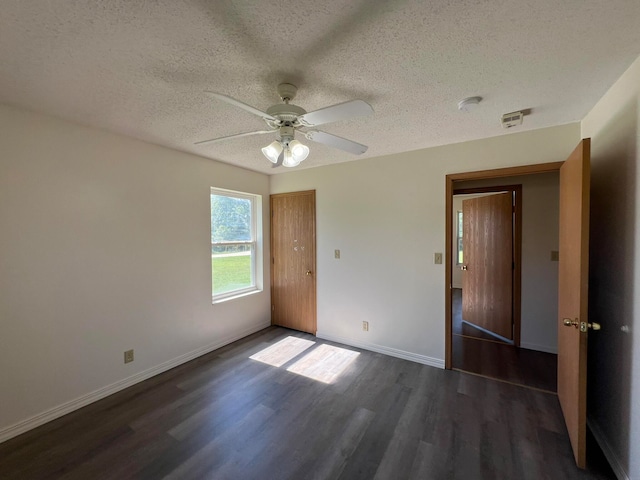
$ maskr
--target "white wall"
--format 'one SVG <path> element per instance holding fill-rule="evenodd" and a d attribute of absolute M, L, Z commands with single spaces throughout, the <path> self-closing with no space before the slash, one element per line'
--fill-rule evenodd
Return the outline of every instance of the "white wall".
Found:
<path fill-rule="evenodd" d="M 268 252 L 268 176 L 22 110 L 0 106 L 0 366 L 0 441 L 94 399 L 270 324 L 268 262 L 264 264 L 264 292 L 216 305 L 211 304 L 210 230 L 210 186 L 263 194 L 265 248 Z M 135 348 L 135 363 L 123 365 L 123 351 Z"/>
<path fill-rule="evenodd" d="M 640 174 L 638 166 L 640 162 L 640 57 L 594 107 L 581 124 L 583 137 L 592 137 L 590 285 L 589 312 L 591 320 L 601 323 L 602 331 L 589 334 L 588 413 L 590 424 L 620 478 L 640 479 L 640 335 L 634 330 L 640 327 Z"/>
<path fill-rule="evenodd" d="M 557 353 L 558 270 L 558 261 L 551 261 L 551 251 L 558 251 L 559 203 L 559 174 L 555 172 L 542 174 L 509 177 L 487 180 L 456 183 L 456 188 L 469 188 L 485 186 L 514 185 L 522 184 L 522 249 L 521 304 L 521 347 L 551 353 Z"/>
<path fill-rule="evenodd" d="M 445 174 L 564 160 L 579 142 L 579 124 L 512 134 L 481 140 L 277 175 L 271 178 L 271 193 L 317 189 L 317 256 L 318 336 L 393 354 L 434 365 L 444 365 L 444 265 L 433 264 L 433 252 L 444 252 L 445 236 Z M 369 332 L 363 332 L 360 325 L 364 319 L 370 322 Z M 341 249 L 341 260 L 334 259 L 333 249 Z"/>

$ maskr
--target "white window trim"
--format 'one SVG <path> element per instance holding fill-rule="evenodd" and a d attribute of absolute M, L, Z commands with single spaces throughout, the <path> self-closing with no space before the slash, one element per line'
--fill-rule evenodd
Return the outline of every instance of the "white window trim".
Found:
<path fill-rule="evenodd" d="M 212 195 L 225 196 L 235 198 L 242 198 L 250 200 L 252 209 L 251 213 L 253 238 L 249 241 L 235 242 L 221 242 L 211 243 L 211 246 L 215 245 L 230 244 L 228 245 L 248 244 L 252 245 L 253 252 L 251 256 L 251 267 L 252 285 L 248 287 L 218 294 L 213 296 L 213 285 L 211 285 L 212 301 L 213 304 L 220 303 L 263 291 L 263 247 L 262 224 L 262 195 L 248 193 L 214 187 L 210 187 L 210 200 Z M 213 271 L 211 277 L 213 283 Z M 210 238 L 212 232 L 210 227 Z"/>
<path fill-rule="evenodd" d="M 464 264 L 459 261 L 459 260 L 460 254 L 459 256 L 460 250 L 460 239 L 464 238 L 462 237 L 459 225 L 460 217 L 462 215 L 462 211 L 458 210 L 456 214 L 456 245 L 455 252 L 456 266 Z"/>

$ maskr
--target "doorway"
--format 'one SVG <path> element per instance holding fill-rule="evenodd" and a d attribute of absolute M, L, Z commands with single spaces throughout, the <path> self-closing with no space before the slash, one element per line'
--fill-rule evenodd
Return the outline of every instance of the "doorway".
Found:
<path fill-rule="evenodd" d="M 316 309 L 316 245 L 315 222 L 315 190 L 290 193 L 276 194 L 270 195 L 271 219 L 271 278 L 272 324 L 305 332 L 315 335 L 317 330 Z"/>
<path fill-rule="evenodd" d="M 447 247 L 447 329 L 446 367 L 552 392 L 556 391 L 556 370 L 557 264 L 552 257 L 557 250 L 558 171 L 560 163 L 457 175 L 448 185 L 447 205 L 450 209 Z M 509 284 L 501 288 L 508 301 L 501 309 L 513 314 L 513 325 L 508 324 L 501 330 L 494 328 L 480 328 L 468 311 L 463 316 L 461 307 L 462 279 L 474 269 L 482 269 L 481 282 L 496 280 L 492 274 L 487 273 L 492 262 L 487 256 L 487 248 L 494 248 L 497 240 L 490 238 L 480 251 L 480 265 L 467 265 L 468 258 L 458 259 L 456 228 L 457 213 L 462 210 L 460 201 L 454 209 L 454 196 L 464 194 L 467 199 L 480 195 L 498 197 L 498 192 L 506 192 L 503 197 L 518 197 L 513 208 L 513 223 L 507 210 L 502 229 L 512 227 L 512 231 L 501 234 L 514 242 L 501 248 L 506 249 L 504 263 L 509 263 L 497 277 L 509 275 Z M 481 313 L 489 312 L 491 317 L 497 317 L 500 310 L 491 305 L 493 293 L 480 290 L 479 300 Z M 527 208 L 525 214 L 529 215 L 525 253 L 529 257 L 521 261 L 522 245 L 523 202 Z M 524 334 L 521 345 L 521 324 L 522 278 L 523 274 L 525 287 Z M 531 229 L 546 229 L 545 222 L 552 225 L 551 232 L 539 233 Z M 541 195 L 550 211 L 546 219 L 545 203 L 538 205 Z M 511 203 L 505 198 L 503 210 L 510 209 Z M 486 236 L 487 226 L 481 226 L 480 231 Z M 522 261 L 527 268 L 522 274 Z M 481 203 L 490 203 L 486 197 Z M 464 266 L 471 270 L 460 271 Z M 521 185 L 525 184 L 525 194 Z"/>

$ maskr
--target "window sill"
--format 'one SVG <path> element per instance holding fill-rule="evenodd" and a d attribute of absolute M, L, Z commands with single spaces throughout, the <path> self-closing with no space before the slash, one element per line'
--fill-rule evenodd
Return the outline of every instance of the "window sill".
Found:
<path fill-rule="evenodd" d="M 233 300 L 252 295 L 259 293 L 264 290 L 256 288 L 249 291 L 245 291 L 237 293 L 230 294 L 229 296 L 221 297 L 212 300 L 213 305 L 222 303 Z"/>

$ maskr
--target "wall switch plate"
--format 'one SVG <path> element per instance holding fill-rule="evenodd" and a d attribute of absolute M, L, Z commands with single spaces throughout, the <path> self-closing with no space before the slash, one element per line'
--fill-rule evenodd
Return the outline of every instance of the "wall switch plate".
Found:
<path fill-rule="evenodd" d="M 124 363 L 130 363 L 134 361 L 134 351 L 132 348 L 131 350 L 125 351 L 124 354 Z"/>
<path fill-rule="evenodd" d="M 435 253 L 434 256 L 434 264 L 442 264 L 442 253 Z"/>
<path fill-rule="evenodd" d="M 339 249 L 335 249 L 334 251 L 334 255 L 335 259 L 340 259 L 340 251 Z"/>
<path fill-rule="evenodd" d="M 363 321 L 362 323 L 362 327 L 363 331 L 369 331 L 369 322 L 367 321 Z"/>
<path fill-rule="evenodd" d="M 559 261 L 559 251 L 551 251 L 551 255 L 550 257 L 551 261 L 555 261 L 555 262 Z"/>

